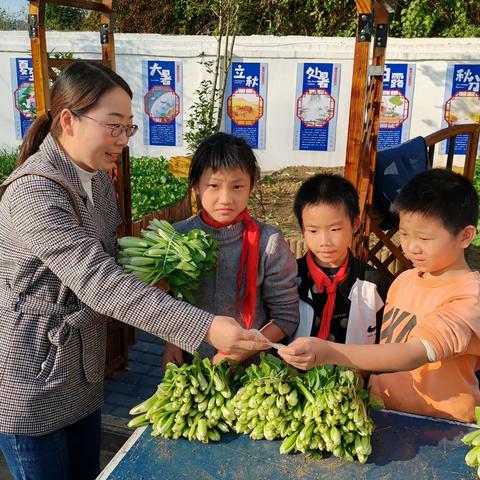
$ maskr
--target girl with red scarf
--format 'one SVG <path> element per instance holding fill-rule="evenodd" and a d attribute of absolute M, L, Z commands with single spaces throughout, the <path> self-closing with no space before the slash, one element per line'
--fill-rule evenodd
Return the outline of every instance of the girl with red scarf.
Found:
<path fill-rule="evenodd" d="M 174 225 L 177 230 L 183 233 L 197 227 L 212 235 L 219 243 L 219 251 L 216 269 L 202 280 L 200 287 L 195 293 L 196 306 L 217 314 L 223 313 L 235 317 L 243 327 L 259 329 L 271 342 L 278 342 L 295 332 L 298 322 L 298 295 L 295 283 L 296 269 L 295 260 L 281 232 L 276 228 L 253 219 L 248 212 L 247 206 L 259 169 L 255 156 L 251 148 L 243 139 L 223 133 L 217 133 L 205 139 L 199 146 L 193 157 L 189 174 L 190 188 L 194 189 L 201 204 L 201 210 L 198 215 Z M 168 362 L 183 363 L 184 357 L 182 350 L 168 343 L 161 363 L 164 367 Z M 215 357 L 216 362 L 224 356 L 205 343 L 198 348 L 202 356 Z M 228 357 L 242 362 L 256 352 Z"/>

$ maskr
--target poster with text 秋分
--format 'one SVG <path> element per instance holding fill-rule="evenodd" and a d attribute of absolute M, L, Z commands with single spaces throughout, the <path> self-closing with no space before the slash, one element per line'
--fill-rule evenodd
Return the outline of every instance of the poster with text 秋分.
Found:
<path fill-rule="evenodd" d="M 265 149 L 267 85 L 267 64 L 252 62 L 233 62 L 228 76 L 225 95 L 224 124 L 226 132 L 242 138 L 254 149 Z"/>
<path fill-rule="evenodd" d="M 183 146 L 183 82 L 182 63 L 177 61 L 145 60 L 142 64 L 142 90 L 144 102 L 143 129 L 143 139 L 145 145 L 160 146 Z"/>
<path fill-rule="evenodd" d="M 15 134 L 17 140 L 22 140 L 31 124 L 36 117 L 36 109 L 34 85 L 32 61 L 31 58 L 10 58 L 10 67 L 13 98 L 13 106 Z"/>
<path fill-rule="evenodd" d="M 326 63 L 299 63 L 297 67 L 297 79 L 295 101 L 294 139 L 293 146 L 294 150 L 325 151 L 335 151 L 337 111 L 340 77 L 340 64 Z"/>
<path fill-rule="evenodd" d="M 480 124 L 480 64 L 456 64 L 450 63 L 447 67 L 442 122 L 442 129 L 453 125 L 466 124 Z M 465 154 L 468 140 L 468 135 L 457 135 L 454 150 L 454 154 Z M 444 141 L 439 149 L 440 153 L 446 154 L 449 150 L 450 146 L 450 141 Z"/>

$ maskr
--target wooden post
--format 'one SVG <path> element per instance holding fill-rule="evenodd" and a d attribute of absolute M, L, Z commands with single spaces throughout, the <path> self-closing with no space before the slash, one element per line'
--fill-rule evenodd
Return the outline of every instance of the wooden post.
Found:
<path fill-rule="evenodd" d="M 33 69 L 36 110 L 37 116 L 44 115 L 50 107 L 49 81 L 48 70 L 48 57 L 46 49 L 46 38 L 44 21 L 45 13 L 45 3 L 41 0 L 30 0 L 28 20 L 29 28 L 29 32 L 32 54 L 32 65 Z"/>

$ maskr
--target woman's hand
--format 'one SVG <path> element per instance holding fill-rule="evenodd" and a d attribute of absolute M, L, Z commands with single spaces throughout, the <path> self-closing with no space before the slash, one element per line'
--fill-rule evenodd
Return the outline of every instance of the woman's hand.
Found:
<path fill-rule="evenodd" d="M 184 357 L 182 349 L 170 343 L 166 343 L 164 353 L 161 360 L 161 365 L 164 373 L 166 370 L 168 363 L 173 363 L 180 366 L 184 363 Z"/>
<path fill-rule="evenodd" d="M 233 318 L 224 316 L 215 316 L 205 338 L 206 341 L 222 352 L 227 355 L 236 354 L 243 354 L 247 352 L 265 350 L 269 349 L 270 345 L 268 340 L 257 332 L 253 332 L 243 329 Z"/>
<path fill-rule="evenodd" d="M 226 355 L 220 352 L 217 352 L 212 359 L 212 364 L 217 364 L 226 359 L 235 361 L 240 363 L 244 361 L 256 353 L 254 351 L 250 351 L 242 354 L 234 354 Z"/>
<path fill-rule="evenodd" d="M 286 347 L 278 350 L 278 354 L 288 363 L 299 369 L 306 370 L 323 363 L 328 363 L 324 357 L 324 354 L 328 344 L 329 343 L 316 337 L 300 337 Z"/>

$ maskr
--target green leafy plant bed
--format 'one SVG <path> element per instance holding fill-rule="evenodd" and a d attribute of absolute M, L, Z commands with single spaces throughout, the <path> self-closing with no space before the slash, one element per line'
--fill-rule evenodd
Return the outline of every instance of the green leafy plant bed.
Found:
<path fill-rule="evenodd" d="M 185 180 L 175 177 L 169 170 L 167 160 L 163 157 L 158 158 L 140 157 L 141 158 L 130 157 L 130 164 L 132 213 L 132 220 L 135 221 L 141 219 L 155 211 L 162 209 L 164 207 L 176 204 L 186 197 L 188 188 Z"/>
<path fill-rule="evenodd" d="M 4 181 L 10 174 L 14 170 L 17 160 L 17 154 L 13 152 L 9 152 L 5 150 L 0 150 L 0 183 Z"/>

